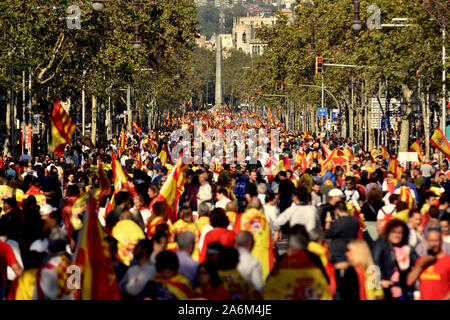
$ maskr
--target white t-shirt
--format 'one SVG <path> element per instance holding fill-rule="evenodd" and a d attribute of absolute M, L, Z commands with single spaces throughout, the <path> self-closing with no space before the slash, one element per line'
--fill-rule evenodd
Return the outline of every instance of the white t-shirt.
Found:
<path fill-rule="evenodd" d="M 395 216 L 397 212 L 396 211 L 396 206 L 392 204 L 388 204 L 390 205 L 383 206 L 378 212 L 377 216 L 377 220 L 383 220 L 385 216 L 385 214 L 393 214 L 393 216 Z"/>
<path fill-rule="evenodd" d="M 225 210 L 226 205 L 230 202 L 232 201 L 226 197 L 216 202 L 215 207 L 216 208 L 221 208 Z"/>

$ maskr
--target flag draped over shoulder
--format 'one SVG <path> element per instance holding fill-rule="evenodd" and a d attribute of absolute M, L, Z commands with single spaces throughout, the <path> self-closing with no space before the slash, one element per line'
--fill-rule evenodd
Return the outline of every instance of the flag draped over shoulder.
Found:
<path fill-rule="evenodd" d="M 65 148 L 67 144 L 72 142 L 71 137 L 76 128 L 74 123 L 70 116 L 63 108 L 59 101 L 56 100 L 51 119 L 51 123 L 52 145 L 53 151 L 59 158 L 63 155 Z"/>
<path fill-rule="evenodd" d="M 329 288 L 328 282 L 324 274 L 320 268 L 312 262 L 306 251 L 298 251 L 290 256 L 286 256 L 278 262 L 268 279 L 264 287 L 264 293 L 263 295 L 265 300 L 332 300 Z"/>
<path fill-rule="evenodd" d="M 79 244 L 75 254 L 75 264 L 81 268 L 82 274 L 81 285 L 76 295 L 79 300 L 119 300 L 121 298 L 109 245 L 105 239 L 105 235 L 96 215 L 96 199 L 91 195 L 88 201 L 88 210 L 84 218 L 83 228 L 80 232 Z"/>
<path fill-rule="evenodd" d="M 169 220 L 173 223 L 177 220 L 178 202 L 180 198 L 184 191 L 184 183 L 183 174 L 182 170 L 183 164 L 180 157 L 176 166 L 172 170 L 166 181 L 162 187 L 160 193 L 157 198 L 156 202 L 165 202 L 167 206 L 167 215 Z"/>
<path fill-rule="evenodd" d="M 442 132 L 440 128 L 437 128 L 433 134 L 430 140 L 430 145 L 436 148 L 445 154 L 447 158 L 450 158 L 450 144 Z"/>

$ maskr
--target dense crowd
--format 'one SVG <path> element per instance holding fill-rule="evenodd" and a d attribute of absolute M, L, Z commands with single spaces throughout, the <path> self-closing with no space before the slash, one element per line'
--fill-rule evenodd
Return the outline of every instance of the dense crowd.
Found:
<path fill-rule="evenodd" d="M 101 170 L 105 172 L 111 184 L 106 197 L 98 197 L 98 217 L 110 249 L 117 282 L 122 299 L 142 300 L 185 299 L 312 299 L 375 300 L 450 299 L 450 171 L 446 160 L 441 163 L 427 160 L 390 171 L 392 159 L 380 150 L 367 150 L 361 142 L 339 139 L 334 136 L 313 138 L 297 132 L 282 132 L 282 156 L 292 158 L 270 171 L 270 154 L 259 158 L 256 163 L 222 164 L 183 165 L 181 196 L 176 199 L 176 207 L 161 198 L 161 192 L 177 165 L 161 155 L 168 140 L 168 132 L 162 131 L 154 140 L 156 148 L 142 148 L 141 138 L 129 134 L 123 151 L 118 136 L 102 149 L 83 150 L 79 147 L 68 147 L 62 158 L 54 159 L 54 155 L 29 156 L 27 150 L 17 160 L 7 155 L 1 160 L 0 177 L 1 216 L 0 221 L 0 298 L 5 299 L 75 299 L 74 291 L 67 286 L 68 269 L 80 244 L 79 237 L 86 212 L 86 195 L 102 188 Z M 327 157 L 326 150 L 348 150 L 347 161 L 323 167 Z M 127 180 L 126 185 L 111 183 L 117 180 L 113 157 L 116 153 Z M 309 155 L 307 162 L 298 163 L 294 160 L 298 151 Z M 175 207 L 175 215 L 168 214 Z"/>

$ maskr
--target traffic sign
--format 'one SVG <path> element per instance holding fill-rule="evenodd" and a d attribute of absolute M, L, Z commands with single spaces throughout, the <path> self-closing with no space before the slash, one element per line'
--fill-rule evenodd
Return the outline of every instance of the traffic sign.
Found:
<path fill-rule="evenodd" d="M 323 117 L 328 115 L 327 112 L 327 108 L 318 108 L 318 117 Z"/>

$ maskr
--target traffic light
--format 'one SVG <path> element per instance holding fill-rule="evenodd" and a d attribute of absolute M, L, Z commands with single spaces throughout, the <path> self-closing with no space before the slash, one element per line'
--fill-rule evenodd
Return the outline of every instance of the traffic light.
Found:
<path fill-rule="evenodd" d="M 285 90 L 286 86 L 286 81 L 283 81 L 281 87 L 282 90 Z"/>
<path fill-rule="evenodd" d="M 276 84 L 276 90 L 278 90 L 279 81 L 277 79 Z"/>
<path fill-rule="evenodd" d="M 323 73 L 323 58 L 321 57 L 316 57 L 316 74 Z"/>

